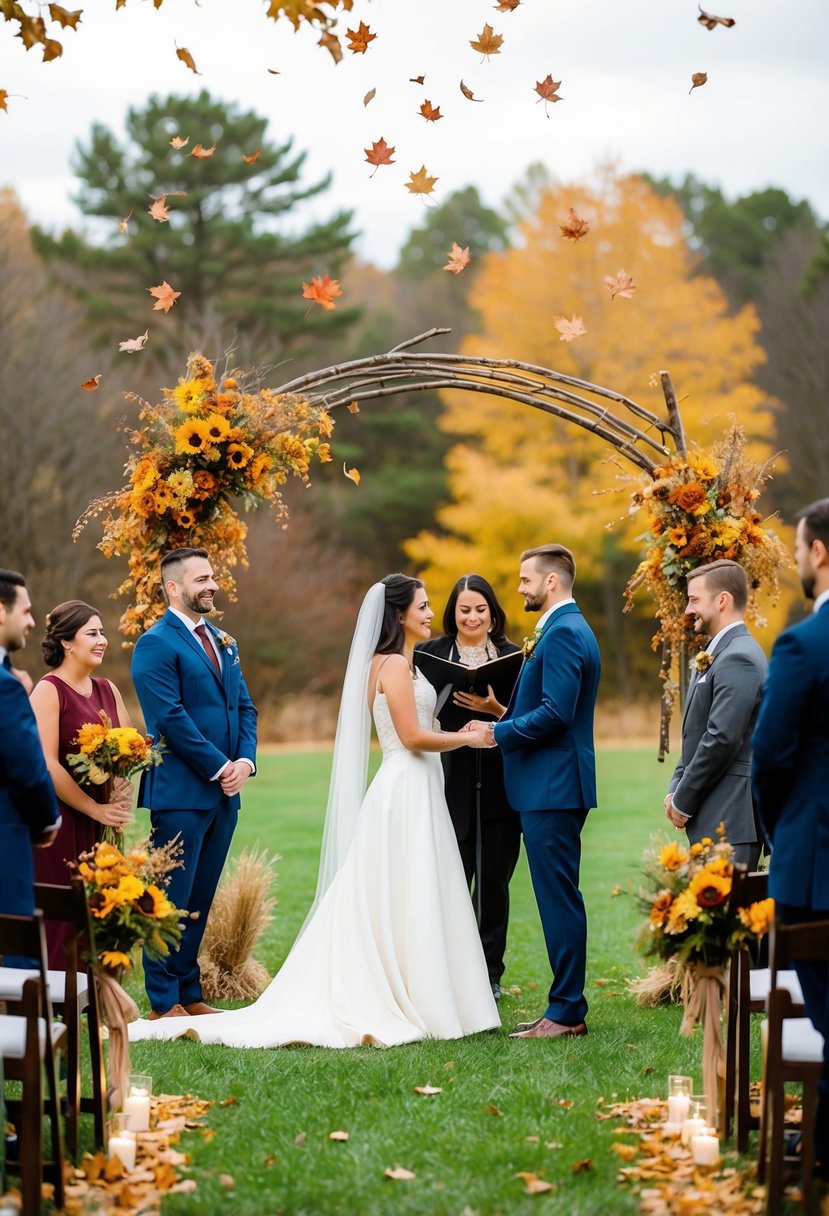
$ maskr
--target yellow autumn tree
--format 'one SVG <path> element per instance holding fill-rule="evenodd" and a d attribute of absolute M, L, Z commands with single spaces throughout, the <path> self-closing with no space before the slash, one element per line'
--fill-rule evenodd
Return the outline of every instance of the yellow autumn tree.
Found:
<path fill-rule="evenodd" d="M 746 429 L 752 456 L 772 455 L 767 443 L 769 401 L 751 379 L 766 357 L 758 341 L 759 324 L 752 306 L 730 315 L 724 293 L 713 279 L 695 274 L 695 256 L 687 243 L 681 211 L 672 199 L 660 197 L 644 179 L 604 171 L 597 186 L 555 184 L 542 192 L 536 212 L 522 222 L 518 239 L 511 249 L 486 256 L 470 298 L 480 318 L 480 332 L 464 340 L 462 353 L 520 360 L 599 384 L 624 394 L 661 417 L 667 416 L 657 371 L 665 367 L 672 375 L 690 443 L 705 447 L 722 436 L 734 417 Z M 571 424 L 510 401 L 468 392 L 447 395 L 441 425 L 461 439 L 448 455 L 450 501 L 437 515 L 438 528 L 407 541 L 406 551 L 425 578 L 434 604 L 439 607 L 459 574 L 475 569 L 491 579 L 511 618 L 514 636 L 526 632 L 515 592 L 518 553 L 523 549 L 553 539 L 573 547 L 579 566 L 579 598 L 602 634 L 610 687 L 630 695 L 636 670 L 653 672 L 647 644 L 653 631 L 645 604 L 642 626 L 622 614 L 622 589 L 637 560 L 637 521 L 626 523 L 632 480 L 643 476 L 595 436 Z M 562 341 L 554 319 L 581 315 L 587 333 L 571 342 Z M 632 298 L 613 297 L 604 280 L 623 269 L 636 283 Z M 571 208 L 591 226 L 577 243 L 561 236 Z"/>

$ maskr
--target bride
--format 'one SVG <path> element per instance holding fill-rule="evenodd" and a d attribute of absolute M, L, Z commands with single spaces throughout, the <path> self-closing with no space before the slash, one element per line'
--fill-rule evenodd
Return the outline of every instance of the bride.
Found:
<path fill-rule="evenodd" d="M 258 1000 L 246 1008 L 205 1017 L 174 1017 L 131 1023 L 130 1039 L 171 1039 L 182 1035 L 234 1047 L 275 1047 L 293 1042 L 341 1049 L 366 1044 L 397 1045 L 427 1038 L 451 1039 L 500 1026 L 445 795 L 439 753 L 465 746 L 486 747 L 484 732 L 441 733 L 433 718 L 436 690 L 412 668 L 413 645 L 430 636 L 431 610 L 422 581 L 393 573 L 369 589 L 360 610 L 347 667 L 339 716 L 316 896 L 308 916 L 282 968 Z M 366 792 L 372 712 L 383 754 L 380 769 Z"/>

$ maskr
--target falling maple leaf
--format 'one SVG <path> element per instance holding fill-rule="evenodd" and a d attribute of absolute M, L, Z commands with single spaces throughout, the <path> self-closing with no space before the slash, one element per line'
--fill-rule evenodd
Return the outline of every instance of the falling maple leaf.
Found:
<path fill-rule="evenodd" d="M 348 1141 L 350 1137 L 348 1132 L 341 1130 L 330 1132 L 328 1138 L 333 1141 L 340 1142 Z"/>
<path fill-rule="evenodd" d="M 76 30 L 79 22 L 82 16 L 83 10 L 70 12 L 55 3 L 50 3 L 48 7 L 51 19 L 59 23 L 62 28 L 69 28 Z"/>
<path fill-rule="evenodd" d="M 213 156 L 216 150 L 216 146 L 215 142 L 210 148 L 205 148 L 198 142 L 191 150 L 190 155 L 199 159 L 205 159 Z"/>
<path fill-rule="evenodd" d="M 199 74 L 193 57 L 189 51 L 185 48 L 176 46 L 176 56 L 195 74 Z"/>
<path fill-rule="evenodd" d="M 529 1172 L 520 1172 L 514 1176 L 521 1179 L 526 1183 L 524 1189 L 527 1194 L 539 1194 L 557 1190 L 556 1185 L 541 1178 L 536 1174 Z"/>
<path fill-rule="evenodd" d="M 87 391 L 95 391 L 99 386 L 102 378 L 101 374 L 97 374 L 92 378 L 80 383 L 81 388 Z"/>
<path fill-rule="evenodd" d="M 472 91 L 465 84 L 462 79 L 460 82 L 460 91 L 467 100 L 480 103 L 483 99 L 475 97 Z"/>
<path fill-rule="evenodd" d="M 170 139 L 169 144 L 173 149 L 178 150 L 186 146 L 189 141 L 189 137 L 183 137 L 176 135 Z"/>
<path fill-rule="evenodd" d="M 427 195 L 432 193 L 438 178 L 429 175 L 424 164 L 418 172 L 410 171 L 410 180 L 405 184 L 407 189 L 415 195 L 419 195 L 423 194 Z"/>
<path fill-rule="evenodd" d="M 697 21 L 710 31 L 716 28 L 717 25 L 721 25 L 726 28 L 732 28 L 736 23 L 735 19 L 728 17 L 721 17 L 709 14 L 700 9 Z"/>
<path fill-rule="evenodd" d="M 704 85 L 707 81 L 708 77 L 706 72 L 697 72 L 692 74 L 691 79 L 692 82 L 689 94 L 695 89 Z"/>
<path fill-rule="evenodd" d="M 520 4 L 522 0 L 499 0 L 494 6 L 495 10 L 501 12 L 510 12 L 515 10 Z"/>
<path fill-rule="evenodd" d="M 415 1086 L 413 1092 L 422 1096 L 432 1096 L 443 1093 L 442 1088 L 428 1085 L 422 1086 Z"/>
<path fill-rule="evenodd" d="M 563 316 L 556 316 L 554 319 L 555 328 L 560 332 L 560 341 L 570 342 L 586 333 L 586 329 L 583 323 L 582 315 L 574 314 L 572 318 L 569 320 Z"/>
<path fill-rule="evenodd" d="M 10 95 L 6 89 L 0 89 L 0 110 L 8 112 L 7 101 Z"/>
<path fill-rule="evenodd" d="M 134 211 L 131 209 L 127 216 L 119 221 L 118 230 L 120 234 L 125 234 L 128 230 L 129 222 Z"/>
<path fill-rule="evenodd" d="M 559 224 L 562 237 L 572 240 L 576 242 L 586 236 L 590 230 L 589 222 L 579 216 L 571 206 L 567 220 Z"/>
<path fill-rule="evenodd" d="M 349 470 L 344 461 L 343 468 L 344 475 L 349 479 L 357 486 L 359 486 L 361 481 L 361 475 L 356 467 Z"/>
<path fill-rule="evenodd" d="M 348 40 L 348 49 L 355 53 L 365 53 L 369 42 L 375 40 L 377 35 L 370 32 L 370 27 L 361 21 L 357 30 L 346 29 L 346 37 Z"/>
<path fill-rule="evenodd" d="M 145 330 L 144 334 L 139 336 L 135 339 L 125 340 L 119 343 L 119 351 L 127 353 L 135 353 L 143 350 L 148 340 L 148 330 Z"/>
<path fill-rule="evenodd" d="M 493 29 L 489 24 L 485 24 L 481 33 L 476 40 L 470 40 L 470 46 L 487 58 L 491 55 L 500 53 L 500 49 L 503 43 L 503 36 L 499 34 L 495 34 Z"/>
<path fill-rule="evenodd" d="M 544 80 L 536 83 L 534 91 L 538 92 L 539 100 L 545 101 L 545 109 L 548 102 L 555 103 L 564 99 L 558 95 L 558 89 L 561 87 L 562 81 L 555 81 L 550 73 L 544 79 Z"/>
<path fill-rule="evenodd" d="M 332 301 L 342 294 L 339 280 L 334 280 L 328 274 L 312 279 L 310 284 L 302 283 L 303 297 L 311 301 L 310 309 L 317 302 L 326 310 L 335 310 L 336 304 Z"/>
<path fill-rule="evenodd" d="M 158 222 L 166 222 L 169 217 L 169 209 L 166 204 L 166 194 L 154 199 L 148 210 L 149 215 Z"/>
<path fill-rule="evenodd" d="M 417 84 L 422 86 L 425 82 L 425 75 L 421 75 L 411 78 L 409 78 L 409 82 Z"/>
<path fill-rule="evenodd" d="M 441 269 L 448 271 L 456 275 L 461 273 L 471 260 L 470 255 L 469 247 L 461 248 L 457 243 L 453 242 L 452 249 L 445 254 L 449 260 Z"/>
<path fill-rule="evenodd" d="M 384 165 L 396 163 L 393 159 L 393 155 L 396 147 L 387 145 L 386 141 L 382 137 L 378 140 L 373 142 L 370 148 L 364 149 L 366 162 L 375 166 L 375 172 L 380 165 Z"/>
<path fill-rule="evenodd" d="M 169 283 L 165 281 L 160 285 L 153 287 L 147 289 L 150 294 L 155 297 L 156 302 L 153 306 L 153 310 L 162 310 L 165 314 L 168 313 L 182 293 L 173 289 Z"/>
<path fill-rule="evenodd" d="M 364 107 L 368 105 L 374 98 L 377 92 L 376 88 L 373 88 L 364 95 L 363 102 Z"/>
<path fill-rule="evenodd" d="M 255 163 L 260 159 L 261 155 L 261 148 L 259 148 L 249 156 L 243 154 L 243 161 L 247 164 L 251 164 Z"/>
<path fill-rule="evenodd" d="M 386 1169 L 383 1174 L 389 1178 L 396 1181 L 411 1180 L 415 1179 L 416 1175 L 415 1173 L 403 1167 L 398 1166 L 393 1169 Z"/>
<path fill-rule="evenodd" d="M 611 292 L 611 300 L 618 296 L 625 298 L 630 299 L 635 289 L 635 285 L 631 276 L 626 273 L 623 269 L 620 269 L 615 276 L 606 276 L 604 280 L 605 284 Z"/>
<path fill-rule="evenodd" d="M 440 107 L 433 107 L 429 100 L 425 100 L 420 107 L 419 111 L 426 121 L 435 122 L 443 117 L 440 111 Z"/>
<path fill-rule="evenodd" d="M 323 33 L 317 45 L 327 50 L 336 64 L 342 61 L 343 55 L 342 47 L 338 36 L 329 30 Z"/>

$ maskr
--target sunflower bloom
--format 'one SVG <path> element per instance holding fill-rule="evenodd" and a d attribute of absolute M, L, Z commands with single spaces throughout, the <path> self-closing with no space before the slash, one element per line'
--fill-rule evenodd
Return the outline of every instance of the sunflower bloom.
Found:
<path fill-rule="evenodd" d="M 101 955 L 101 962 L 104 967 L 109 970 L 116 970 L 120 968 L 127 969 L 131 967 L 131 960 L 129 955 L 121 951 L 109 950 L 104 950 Z"/>
<path fill-rule="evenodd" d="M 229 445 L 227 449 L 227 459 L 229 464 L 235 468 L 243 468 L 248 464 L 254 453 L 252 447 L 245 443 L 240 443 L 236 442 Z"/>
<path fill-rule="evenodd" d="M 670 842 L 661 848 L 659 854 L 659 862 L 662 867 L 670 871 L 674 871 L 678 869 L 688 861 L 688 853 L 676 842 Z"/>
<path fill-rule="evenodd" d="M 754 934 L 759 937 L 765 935 L 769 930 L 774 918 L 775 901 L 772 897 L 756 902 L 747 907 L 739 909 L 739 917 L 743 924 Z"/>
<path fill-rule="evenodd" d="M 170 394 L 178 407 L 185 413 L 192 414 L 198 411 L 201 405 L 202 399 L 205 394 L 205 383 L 200 380 L 192 379 L 190 380 L 180 380 L 177 386 Z"/>
<path fill-rule="evenodd" d="M 135 901 L 136 907 L 145 915 L 154 919 L 163 919 L 175 910 L 165 894 L 158 886 L 150 884 Z"/>
<path fill-rule="evenodd" d="M 669 911 L 665 928 L 666 933 L 672 935 L 684 932 L 690 922 L 697 918 L 701 910 L 691 890 L 685 890 L 675 899 Z"/>
<path fill-rule="evenodd" d="M 705 866 L 691 881 L 688 890 L 694 897 L 697 903 L 704 908 L 714 908 L 725 902 L 731 891 L 732 882 L 731 877 L 717 872 L 710 866 Z"/>
<path fill-rule="evenodd" d="M 673 898 L 669 890 L 663 890 L 659 894 L 652 905 L 649 916 L 650 923 L 654 926 L 658 927 L 663 925 L 673 902 Z"/>
<path fill-rule="evenodd" d="M 203 420 L 191 418 L 173 431 L 177 453 L 198 454 L 203 452 L 209 445 L 207 429 Z"/>
<path fill-rule="evenodd" d="M 207 429 L 208 440 L 212 444 L 219 442 L 226 437 L 230 429 L 230 425 L 227 419 L 220 414 L 216 413 L 212 413 L 204 420 L 204 424 Z"/>

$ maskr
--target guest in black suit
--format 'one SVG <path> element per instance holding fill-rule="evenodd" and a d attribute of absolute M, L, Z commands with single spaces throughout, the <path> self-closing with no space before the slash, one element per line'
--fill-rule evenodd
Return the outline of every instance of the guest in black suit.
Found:
<path fill-rule="evenodd" d="M 499 750 L 460 749 L 442 754 L 446 797 L 468 883 L 474 895 L 481 939 L 495 999 L 501 996 L 500 982 L 503 972 L 509 910 L 509 883 L 519 857 L 521 836 L 520 819 L 508 803 L 504 787 L 503 766 Z M 472 668 L 519 649 L 505 637 L 505 614 L 490 583 L 480 575 L 470 574 L 459 579 L 448 598 L 442 624 L 445 636 L 424 643 L 417 648 Z M 466 692 L 456 692 L 439 711 L 441 727 L 454 732 L 485 713 L 497 720 L 507 708 L 498 702 L 489 686 L 487 698 Z"/>

